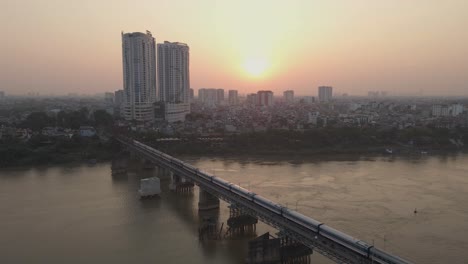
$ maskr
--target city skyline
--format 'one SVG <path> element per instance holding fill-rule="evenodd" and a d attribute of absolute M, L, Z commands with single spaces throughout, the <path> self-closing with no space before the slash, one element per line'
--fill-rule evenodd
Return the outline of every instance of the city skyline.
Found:
<path fill-rule="evenodd" d="M 1 12 L 2 29 L 9 37 L 0 53 L 2 60 L 0 68 L 0 90 L 15 95 L 36 92 L 43 94 L 91 94 L 122 89 L 121 48 L 118 34 L 122 31 L 129 32 L 151 31 L 160 44 L 167 40 L 187 43 L 191 49 L 190 77 L 192 88 L 213 87 L 238 90 L 241 95 L 263 90 L 271 90 L 277 95 L 286 90 L 294 90 L 297 95 L 315 95 L 318 86 L 327 85 L 333 86 L 337 94 L 365 95 L 372 90 L 386 91 L 391 95 L 468 95 L 468 77 L 465 73 L 468 68 L 468 35 L 465 29 L 468 24 L 468 19 L 465 15 L 468 6 L 465 1 L 452 0 L 442 3 L 438 1 L 395 1 L 391 3 L 375 3 L 364 1 L 349 3 L 345 1 L 325 2 L 294 1 L 286 3 L 278 1 L 265 1 L 228 3 L 179 1 L 175 3 L 168 1 L 144 2 L 140 5 L 130 5 L 124 1 L 93 3 L 95 2 L 68 3 L 45 1 L 8 2 Z M 21 23 L 10 23 L 22 17 Z M 170 22 L 175 14 L 180 19 Z M 261 19 L 257 19 L 261 10 Z"/>

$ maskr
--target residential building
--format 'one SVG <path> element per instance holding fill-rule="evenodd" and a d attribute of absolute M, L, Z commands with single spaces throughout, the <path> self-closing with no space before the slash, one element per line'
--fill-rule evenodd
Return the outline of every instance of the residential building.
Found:
<path fill-rule="evenodd" d="M 189 71 L 189 46 L 184 43 L 164 41 L 166 42 L 158 44 L 158 70 L 159 92 L 159 100 L 163 102 L 174 103 L 189 103 L 190 76 Z"/>
<path fill-rule="evenodd" d="M 224 89 L 208 88 L 203 88 L 198 90 L 198 97 L 199 101 L 208 106 L 216 106 L 221 104 L 224 100 Z"/>
<path fill-rule="evenodd" d="M 248 94 L 246 98 L 246 101 L 247 105 L 254 106 L 258 105 L 258 95 L 254 93 L 250 94 Z"/>
<path fill-rule="evenodd" d="M 177 122 L 181 122 L 185 121 L 186 115 L 190 113 L 190 103 L 177 103 L 159 102 L 154 103 L 154 113 L 155 121 L 160 121 L 158 122 L 165 121 L 171 123 Z"/>
<path fill-rule="evenodd" d="M 448 105 L 444 105 L 436 104 L 438 105 L 433 105 L 432 110 L 432 116 L 437 117 L 445 117 L 450 116 L 450 108 Z"/>
<path fill-rule="evenodd" d="M 332 92 L 333 88 L 330 86 L 321 86 L 319 87 L 318 88 L 318 96 L 319 102 L 330 102 L 332 99 Z"/>
<path fill-rule="evenodd" d="M 238 91 L 236 90 L 229 90 L 228 93 L 228 97 L 229 105 L 237 105 L 239 102 L 238 95 Z"/>
<path fill-rule="evenodd" d="M 124 90 L 117 90 L 116 92 L 115 90 L 114 97 L 114 102 L 116 106 L 121 106 L 124 102 L 125 96 L 124 98 L 125 94 L 124 96 Z"/>
<path fill-rule="evenodd" d="M 189 90 L 189 102 L 192 102 L 194 99 L 194 90 L 195 89 L 191 88 Z"/>
<path fill-rule="evenodd" d="M 464 107 L 462 104 L 458 104 L 446 105 L 437 104 L 432 106 L 432 116 L 437 117 L 447 117 L 451 116 L 455 117 L 463 113 L 464 111 Z"/>
<path fill-rule="evenodd" d="M 451 106 L 451 115 L 453 116 L 457 116 L 463 113 L 464 111 L 464 106 L 461 104 L 454 104 L 452 105 Z"/>
<path fill-rule="evenodd" d="M 258 98 L 258 105 L 261 106 L 272 106 L 273 104 L 273 92 L 271 91 L 259 91 L 257 92 Z"/>
<path fill-rule="evenodd" d="M 165 120 L 169 122 L 184 121 L 187 114 L 190 113 L 190 90 L 189 53 L 189 47 L 186 43 L 164 41 L 166 42 L 158 44 L 158 70 L 159 92 L 159 101 L 165 103 L 164 109 L 165 113 Z"/>
<path fill-rule="evenodd" d="M 145 33 L 138 32 L 122 34 L 123 77 L 124 89 L 124 95 L 123 116 L 126 120 L 149 121 L 153 120 L 153 104 L 157 99 L 157 88 L 155 39 L 149 31 Z"/>
<path fill-rule="evenodd" d="M 290 104 L 294 103 L 294 91 L 292 90 L 288 90 L 284 92 L 283 93 L 283 98 L 285 103 Z"/>

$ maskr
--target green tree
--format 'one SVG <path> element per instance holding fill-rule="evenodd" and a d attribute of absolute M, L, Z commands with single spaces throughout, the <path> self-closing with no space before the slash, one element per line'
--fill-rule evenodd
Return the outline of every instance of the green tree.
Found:
<path fill-rule="evenodd" d="M 55 119 L 50 117 L 44 112 L 33 112 L 24 120 L 21 126 L 27 128 L 29 128 L 35 131 L 38 131 L 45 127 L 55 125 Z"/>

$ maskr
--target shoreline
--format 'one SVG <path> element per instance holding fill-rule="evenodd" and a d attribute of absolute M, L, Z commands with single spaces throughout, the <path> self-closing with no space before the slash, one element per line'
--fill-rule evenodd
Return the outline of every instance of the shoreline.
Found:
<path fill-rule="evenodd" d="M 242 151 L 232 149 L 228 151 L 224 149 L 201 149 L 197 151 L 191 151 L 187 148 L 180 152 L 178 148 L 172 148 L 166 146 L 158 149 L 178 158 L 187 158 L 192 159 L 198 157 L 212 158 L 253 159 L 275 160 L 279 159 L 283 161 L 300 160 L 345 161 L 351 161 L 365 158 L 369 159 L 376 158 L 410 158 L 455 156 L 468 153 L 468 149 L 437 149 L 431 150 L 424 154 L 420 150 L 403 151 L 397 148 L 393 154 L 385 153 L 383 147 L 361 148 L 331 148 L 309 149 L 287 150 L 261 149 L 254 150 L 250 149 L 246 149 Z M 85 164 L 93 164 L 111 161 L 114 155 L 122 150 L 120 146 L 116 152 L 115 145 L 111 144 L 104 147 L 92 146 L 86 145 L 67 153 L 53 151 L 42 153 L 35 151 L 31 151 L 34 155 L 25 156 L 20 160 L 5 166 L 3 163 L 0 169 L 12 169 L 24 167 L 36 167 L 60 165 Z"/>

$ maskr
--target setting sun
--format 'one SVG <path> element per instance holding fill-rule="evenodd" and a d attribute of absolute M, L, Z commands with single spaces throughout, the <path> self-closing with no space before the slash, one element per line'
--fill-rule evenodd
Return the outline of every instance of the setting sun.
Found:
<path fill-rule="evenodd" d="M 245 61 L 244 65 L 243 65 L 246 72 L 250 75 L 254 77 L 258 77 L 264 74 L 266 70 L 268 65 L 266 60 L 262 58 L 250 58 Z"/>

